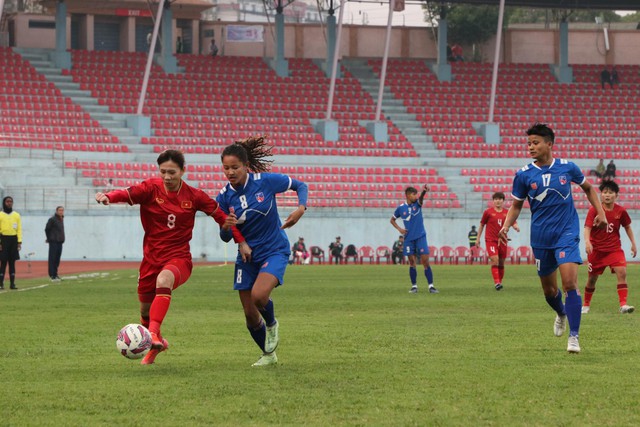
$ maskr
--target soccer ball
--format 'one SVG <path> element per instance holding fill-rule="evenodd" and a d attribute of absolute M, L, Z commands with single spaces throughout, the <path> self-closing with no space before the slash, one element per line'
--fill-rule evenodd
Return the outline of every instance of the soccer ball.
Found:
<path fill-rule="evenodd" d="M 146 355 L 151 348 L 152 344 L 151 334 L 147 328 L 139 324 L 128 324 L 119 331 L 116 342 L 117 350 L 125 357 L 131 359 L 138 359 Z"/>

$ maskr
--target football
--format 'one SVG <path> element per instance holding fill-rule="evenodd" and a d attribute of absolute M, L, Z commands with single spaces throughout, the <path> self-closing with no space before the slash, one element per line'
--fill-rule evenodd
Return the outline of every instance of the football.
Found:
<path fill-rule="evenodd" d="M 119 331 L 116 342 L 117 350 L 125 357 L 131 359 L 138 359 L 147 354 L 151 347 L 152 343 L 151 335 L 147 328 L 139 324 L 128 324 Z"/>

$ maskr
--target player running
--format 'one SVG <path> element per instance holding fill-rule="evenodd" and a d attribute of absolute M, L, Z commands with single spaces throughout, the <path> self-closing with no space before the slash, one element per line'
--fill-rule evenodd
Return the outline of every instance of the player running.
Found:
<path fill-rule="evenodd" d="M 637 254 L 635 238 L 631 226 L 631 220 L 625 208 L 615 203 L 619 192 L 619 186 L 613 181 L 605 181 L 600 185 L 601 199 L 608 223 L 606 228 L 600 229 L 591 227 L 596 213 L 593 207 L 589 209 L 585 222 L 584 229 L 585 246 L 588 257 L 588 263 L 589 273 L 584 296 L 583 314 L 589 313 L 591 302 L 598 278 L 608 266 L 617 277 L 617 289 L 620 308 L 620 313 L 632 313 L 636 308 L 627 304 L 628 287 L 626 277 L 626 258 L 621 246 L 620 233 L 620 227 L 624 228 L 631 243 L 631 253 L 634 258 Z"/>
<path fill-rule="evenodd" d="M 428 186 L 425 184 L 421 193 L 419 196 L 416 188 L 408 186 L 405 190 L 406 202 L 397 207 L 390 221 L 393 226 L 405 237 L 404 246 L 404 252 L 408 257 L 410 267 L 409 272 L 411 283 L 411 288 L 409 292 L 414 294 L 418 292 L 417 281 L 416 259 L 419 254 L 420 261 L 424 269 L 424 273 L 428 283 L 430 293 L 440 293 L 434 286 L 432 270 L 429 263 L 429 250 L 426 233 L 423 220 L 422 207 L 424 197 L 428 190 Z M 405 228 L 400 227 L 395 220 L 402 218 Z"/>
<path fill-rule="evenodd" d="M 499 233 L 501 243 L 508 244 L 508 232 L 520 214 L 525 200 L 529 201 L 531 212 L 531 233 L 530 238 L 543 291 L 547 302 L 557 314 L 554 324 L 554 334 L 559 337 L 565 333 L 567 319 L 569 324 L 568 353 L 580 353 L 579 339 L 582 299 L 579 293 L 577 279 L 578 265 L 582 263 L 579 249 L 580 231 L 579 219 L 573 201 L 571 189 L 572 183 L 578 184 L 586 194 L 589 201 L 596 211 L 593 221 L 593 228 L 606 226 L 607 219 L 595 189 L 584 176 L 577 165 L 566 160 L 554 158 L 552 153 L 555 136 L 553 130 L 544 124 L 536 123 L 527 130 L 529 154 L 535 161 L 521 168 L 515 175 L 512 193 L 513 203 L 507 214 L 504 226 Z M 557 270 L 559 270 L 563 289 L 566 296 L 564 305 L 557 283 Z"/>
<path fill-rule="evenodd" d="M 253 366 L 264 366 L 276 364 L 278 360 L 275 352 L 279 341 L 278 329 L 279 325 L 274 313 L 274 304 L 270 296 L 274 288 L 282 284 L 290 253 L 289 241 L 284 229 L 289 228 L 296 224 L 306 211 L 308 193 L 307 184 L 282 174 L 268 173 L 271 161 L 263 159 L 271 155 L 271 147 L 267 146 L 263 137 L 255 137 L 227 146 L 221 154 L 223 171 L 229 182 L 220 192 L 217 199 L 221 209 L 237 220 L 237 227 L 243 234 L 252 249 L 252 257 L 250 261 L 239 254 L 236 260 L 234 278 L 234 290 L 238 291 L 243 308 L 247 327 L 254 341 L 261 349 L 263 354 Z M 282 224 L 279 217 L 276 202 L 276 195 L 289 190 L 296 191 L 298 198 L 298 207 Z M 231 238 L 229 231 L 221 230 L 221 236 L 225 241 Z"/>
<path fill-rule="evenodd" d="M 497 292 L 503 289 L 502 280 L 504 276 L 504 265 L 507 254 L 508 245 L 499 242 L 499 233 L 505 221 L 507 213 L 503 208 L 505 197 L 504 193 L 497 192 L 492 195 L 493 207 L 485 210 L 481 219 L 477 237 L 479 241 L 481 237 L 485 227 L 487 231 L 485 235 L 485 243 L 491 267 L 491 273 L 494 280 L 494 285 Z M 518 225 L 515 221 L 513 227 L 517 232 L 521 231 Z M 479 242 L 475 244 L 479 247 Z"/>
<path fill-rule="evenodd" d="M 178 150 L 166 150 L 157 157 L 160 178 L 151 178 L 125 189 L 114 190 L 107 193 L 98 192 L 95 196 L 97 202 L 106 205 L 113 203 L 139 204 L 141 221 L 144 230 L 143 257 L 139 270 L 138 287 L 138 297 L 140 302 L 141 322 L 152 334 L 152 348 L 142 360 L 143 365 L 152 364 L 159 353 L 167 349 L 170 344 L 162 337 L 161 326 L 169 308 L 173 291 L 188 280 L 192 271 L 192 260 L 189 243 L 192 237 L 196 212 L 201 211 L 210 216 L 224 229 L 232 233 L 243 257 L 250 257 L 251 251 L 240 232 L 233 226 L 236 218 L 230 218 L 218 207 L 218 203 L 201 190 L 191 187 L 181 179 L 186 170 L 184 155 Z"/>

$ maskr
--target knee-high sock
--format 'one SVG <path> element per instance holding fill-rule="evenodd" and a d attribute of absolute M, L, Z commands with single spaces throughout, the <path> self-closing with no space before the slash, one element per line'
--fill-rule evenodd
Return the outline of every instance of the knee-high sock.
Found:
<path fill-rule="evenodd" d="M 501 283 L 500 278 L 499 268 L 498 266 L 492 265 L 491 268 L 491 273 L 495 284 L 497 284 Z"/>
<path fill-rule="evenodd" d="M 617 285 L 617 289 L 619 300 L 620 305 L 622 308 L 622 306 L 627 304 L 628 288 L 627 284 L 626 283 L 622 283 Z"/>
<path fill-rule="evenodd" d="M 567 318 L 569 324 L 570 336 L 575 336 L 579 335 L 581 316 L 582 299 L 577 289 L 567 292 L 565 303 L 565 307 Z"/>
<path fill-rule="evenodd" d="M 3 284 L 4 282 L 5 273 L 7 264 L 8 261 L 1 261 L 0 264 L 0 284 Z"/>
<path fill-rule="evenodd" d="M 499 264 L 498 268 L 500 283 L 502 283 L 502 280 L 504 276 L 505 270 L 504 266 L 500 266 Z"/>
<path fill-rule="evenodd" d="M 267 303 L 264 307 L 264 308 L 259 310 L 267 326 L 271 326 L 275 324 L 276 318 L 275 320 L 274 306 L 273 302 L 270 298 Z"/>
<path fill-rule="evenodd" d="M 409 268 L 409 272 L 411 283 L 411 284 L 415 286 L 416 284 L 417 276 L 417 272 L 416 267 L 411 267 Z"/>
<path fill-rule="evenodd" d="M 557 296 L 549 297 L 544 296 L 547 302 L 551 307 L 558 315 L 566 315 L 565 311 L 565 307 L 562 301 L 562 295 L 559 289 L 556 295 Z"/>
<path fill-rule="evenodd" d="M 171 289 L 167 288 L 156 288 L 156 295 L 150 307 L 150 316 L 149 330 L 161 336 L 160 331 L 161 325 L 168 311 L 171 301 Z"/>
<path fill-rule="evenodd" d="M 247 326 L 248 329 L 252 337 L 256 344 L 260 347 L 263 352 L 266 351 L 264 347 L 266 338 L 266 327 L 265 322 L 261 320 L 259 326 L 253 327 Z"/>
<path fill-rule="evenodd" d="M 430 266 L 424 270 L 424 273 L 428 283 L 430 286 L 433 285 L 433 275 L 431 267 Z"/>
<path fill-rule="evenodd" d="M 585 287 L 584 300 L 584 305 L 586 306 L 590 306 L 590 303 L 593 296 L 594 291 L 595 293 L 596 288 L 593 288 Z"/>

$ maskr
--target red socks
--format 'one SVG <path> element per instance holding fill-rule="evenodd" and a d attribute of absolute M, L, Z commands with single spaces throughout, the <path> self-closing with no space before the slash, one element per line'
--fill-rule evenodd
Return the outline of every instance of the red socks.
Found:
<path fill-rule="evenodd" d="M 619 302 L 621 307 L 627 304 L 628 288 L 627 283 L 617 284 L 617 290 L 619 298 Z"/>
<path fill-rule="evenodd" d="M 154 333 L 158 334 L 160 337 L 160 327 L 168 311 L 171 301 L 171 289 L 167 288 L 156 288 L 156 295 L 150 307 L 150 315 L 149 330 Z"/>
<path fill-rule="evenodd" d="M 491 268 L 491 273 L 494 280 L 494 283 L 497 284 L 501 283 L 501 277 L 500 270 L 499 266 L 496 266 L 492 265 Z M 504 267 L 502 270 L 502 274 L 504 274 Z"/>
<path fill-rule="evenodd" d="M 583 300 L 583 305 L 586 306 L 590 306 L 590 302 L 593 296 L 594 291 L 595 293 L 595 288 L 591 288 L 585 287 L 585 290 Z"/>

